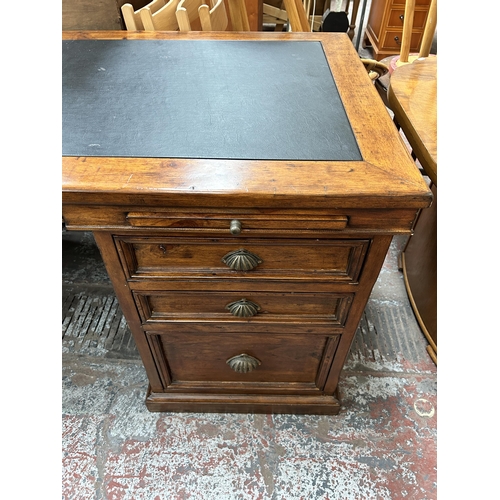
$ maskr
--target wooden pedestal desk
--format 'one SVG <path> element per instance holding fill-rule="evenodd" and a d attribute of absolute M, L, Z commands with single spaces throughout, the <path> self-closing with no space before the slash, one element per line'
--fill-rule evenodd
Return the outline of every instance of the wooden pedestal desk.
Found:
<path fill-rule="evenodd" d="M 240 412 L 337 414 L 340 408 L 337 390 L 339 377 L 363 311 L 394 234 L 411 232 L 418 210 L 431 204 L 432 196 L 400 138 L 346 33 L 183 33 L 76 32 L 63 34 L 63 216 L 68 230 L 92 231 L 143 361 L 150 382 L 145 404 L 152 411 Z"/>

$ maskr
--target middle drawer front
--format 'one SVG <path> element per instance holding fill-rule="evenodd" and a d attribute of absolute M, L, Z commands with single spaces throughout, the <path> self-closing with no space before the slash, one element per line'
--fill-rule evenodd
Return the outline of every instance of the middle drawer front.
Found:
<path fill-rule="evenodd" d="M 348 293 L 284 292 L 246 291 L 191 291 L 165 290 L 167 291 L 141 292 L 135 291 L 134 296 L 143 324 L 179 322 L 193 322 L 242 323 L 248 324 L 287 323 L 300 322 L 310 324 L 325 324 L 331 326 L 340 327 L 344 325 L 354 294 Z"/>
<path fill-rule="evenodd" d="M 115 240 L 128 280 L 166 278 L 215 278 L 240 277 L 246 279 L 311 279 L 357 283 L 369 245 L 370 239 L 291 239 L 277 240 L 234 238 L 223 239 L 201 238 L 180 238 L 125 236 L 115 236 Z"/>

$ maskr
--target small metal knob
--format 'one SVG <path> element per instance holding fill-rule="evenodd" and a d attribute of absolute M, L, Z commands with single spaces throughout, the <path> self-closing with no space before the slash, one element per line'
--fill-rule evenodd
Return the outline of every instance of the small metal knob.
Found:
<path fill-rule="evenodd" d="M 399 16 L 399 19 L 402 21 L 404 21 L 404 15 L 403 14 Z"/>
<path fill-rule="evenodd" d="M 398 36 L 395 36 L 394 39 L 397 45 L 401 45 L 401 42 Z"/>
<path fill-rule="evenodd" d="M 236 220 L 232 220 L 230 224 L 230 233 L 236 235 L 241 233 L 242 225 L 240 221 L 235 219 Z"/>

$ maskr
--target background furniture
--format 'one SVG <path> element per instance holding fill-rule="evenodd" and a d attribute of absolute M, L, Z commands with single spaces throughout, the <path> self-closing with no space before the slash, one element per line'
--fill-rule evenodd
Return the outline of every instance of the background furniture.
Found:
<path fill-rule="evenodd" d="M 431 185 L 435 200 L 431 207 L 421 211 L 414 232 L 402 253 L 402 266 L 409 298 L 420 326 L 429 343 L 428 351 L 434 361 L 437 362 L 437 114 L 436 110 L 437 94 L 437 57 L 428 57 L 397 68 L 392 74 L 388 94 L 389 105 L 393 111 L 396 124 L 401 127 L 411 146 L 416 157 L 431 180 Z"/>
<path fill-rule="evenodd" d="M 437 25 L 437 0 L 431 0 L 422 38 L 418 53 L 410 54 L 410 50 L 412 30 L 415 8 L 416 0 L 406 0 L 405 9 L 405 15 L 400 55 L 393 58 L 390 63 L 390 69 L 393 70 L 398 67 L 412 62 L 418 59 L 428 57 L 430 52 Z"/>
<path fill-rule="evenodd" d="M 405 16 L 405 0 L 372 0 L 363 42 L 364 47 L 369 44 L 372 48 L 374 53 L 374 59 L 381 60 L 388 56 L 399 54 L 401 49 Z M 413 25 L 411 29 L 410 44 L 409 50 L 413 52 L 418 52 L 421 43 L 431 0 L 414 0 L 415 2 Z"/>
<path fill-rule="evenodd" d="M 214 31 L 225 31 L 228 25 L 228 20 L 224 0 L 213 2 L 211 8 L 200 0 L 170 0 L 166 3 L 162 0 L 154 0 L 137 11 L 133 11 L 133 6 L 129 4 L 122 5 L 122 11 L 127 30 L 132 31 L 143 29 L 147 31 Z"/>
<path fill-rule="evenodd" d="M 201 26 L 203 31 L 225 31 L 228 25 L 228 19 L 226 10 L 224 0 L 211 0 L 211 6 L 205 5 L 200 6 L 199 11 Z"/>
<path fill-rule="evenodd" d="M 339 32 L 346 32 L 352 41 L 353 40 L 360 0 L 333 0 L 325 1 L 301 0 L 297 3 L 301 3 L 305 14 L 306 24 L 304 19 L 294 22 L 298 29 L 294 31 L 316 31 Z M 265 0 L 263 3 L 263 22 L 269 24 L 275 24 L 275 31 L 282 31 L 284 27 L 288 22 L 290 17 L 287 10 L 291 9 L 293 15 L 299 15 L 298 8 L 289 4 L 288 9 L 284 0 Z M 352 10 L 350 8 L 352 2 Z M 309 26 L 308 30 L 305 26 Z"/>
<path fill-rule="evenodd" d="M 148 20 L 152 31 L 153 27 L 152 15 L 165 6 L 165 0 L 152 0 L 151 2 L 143 6 L 143 8 L 138 10 L 134 10 L 134 6 L 130 2 L 125 3 L 121 6 L 121 10 L 123 21 L 127 30 L 131 31 L 142 30 L 145 28 L 141 16 L 141 10 L 147 8 L 149 12 Z M 172 29 L 177 29 L 177 27 L 174 23 Z M 173 7 L 172 3 L 169 7 Z"/>
<path fill-rule="evenodd" d="M 134 16 L 140 18 L 144 30 L 149 31 L 175 31 L 179 29 L 178 20 L 176 16 L 176 13 L 179 0 L 168 0 L 162 7 L 151 9 L 149 4 L 134 13 Z M 128 16 L 126 16 L 124 11 L 125 22 L 128 23 Z M 121 8 L 123 12 L 124 7 L 130 7 L 130 3 Z M 198 28 L 200 28 L 199 23 L 198 24 Z M 127 25 L 127 29 L 129 29 L 128 24 Z M 139 29 L 138 25 L 136 29 Z"/>
<path fill-rule="evenodd" d="M 307 32 L 311 31 L 311 27 L 309 23 L 308 17 L 303 4 L 301 0 L 283 0 L 286 11 L 289 19 L 289 23 L 292 31 L 297 32 Z"/>
<path fill-rule="evenodd" d="M 232 31 L 260 31 L 262 28 L 262 1 L 258 0 L 251 3 L 250 0 L 227 0 L 227 7 L 230 17 L 230 25 Z"/>
<path fill-rule="evenodd" d="M 128 3 L 132 5 L 135 12 L 150 2 L 149 0 L 103 0 L 97 4 L 95 0 L 62 0 L 62 27 L 63 31 L 75 30 L 114 30 L 127 29 L 122 14 L 121 8 L 124 4 Z M 247 13 L 249 30 L 242 28 L 238 30 L 257 31 L 262 30 L 262 0 L 226 0 L 226 9 L 229 13 L 229 2 L 243 2 Z M 239 31 L 233 27 L 231 17 L 229 20 L 228 30 Z"/>
<path fill-rule="evenodd" d="M 146 403 L 151 411 L 199 411 L 336 414 L 340 409 L 338 381 L 358 325 L 394 234 L 409 234 L 419 210 L 430 205 L 431 194 L 401 141 L 348 36 L 335 33 L 237 33 L 121 32 L 108 33 L 90 32 L 63 35 L 63 215 L 68 230 L 92 230 L 143 361 L 150 385 Z M 133 101 L 148 105 L 129 110 Z"/>
<path fill-rule="evenodd" d="M 309 21 L 310 17 L 307 13 L 306 8 L 301 0 L 283 0 L 285 10 L 292 32 L 310 32 L 311 28 Z M 375 81 L 389 72 L 389 68 L 384 64 L 375 60 L 362 58 L 361 60 L 365 67 L 372 81 Z M 349 25 L 346 19 L 346 21 L 341 29 L 333 32 L 347 32 Z M 353 15 L 356 16 L 359 1 L 355 0 Z M 330 5 L 337 8 L 341 8 L 341 3 L 333 4 Z M 347 34 L 352 40 L 353 32 Z M 349 1 L 344 8 L 348 11 Z M 340 14 L 346 14 L 343 10 Z M 265 12 L 271 12 L 267 10 Z M 332 14 L 338 14 L 338 12 Z M 351 26 L 355 26 L 353 23 Z"/>

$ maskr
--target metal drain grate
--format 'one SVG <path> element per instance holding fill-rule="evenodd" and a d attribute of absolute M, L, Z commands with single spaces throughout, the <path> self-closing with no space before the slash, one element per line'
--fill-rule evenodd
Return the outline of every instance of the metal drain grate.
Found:
<path fill-rule="evenodd" d="M 108 287 L 63 287 L 62 333 L 62 341 L 63 353 L 82 354 L 112 358 L 131 359 L 140 358 L 136 346 L 113 290 Z"/>
<path fill-rule="evenodd" d="M 379 369 L 384 368 L 393 371 L 398 364 L 407 368 L 430 360 L 426 351 L 427 342 L 417 323 L 409 302 L 397 302 L 391 303 L 370 299 L 363 314 L 350 350 L 349 359 L 350 364 L 377 364 Z"/>

